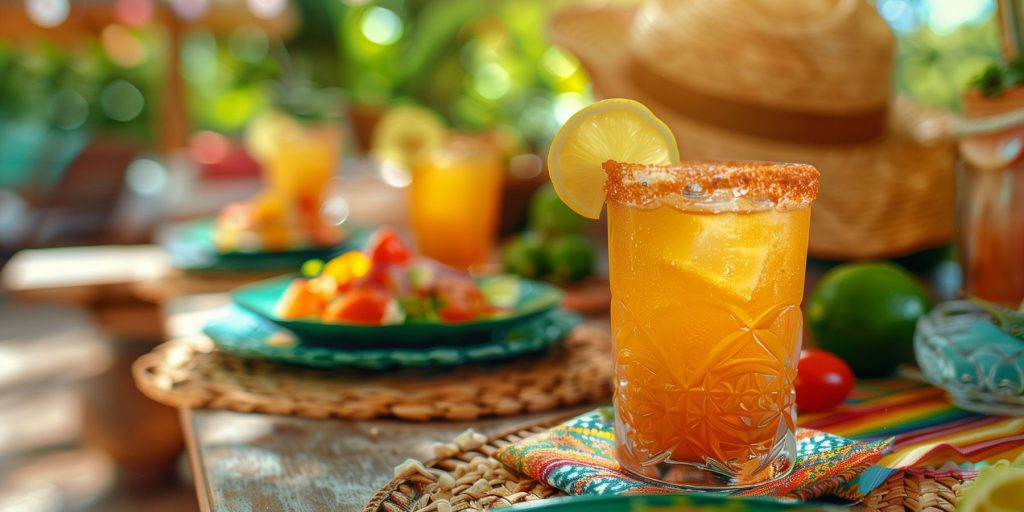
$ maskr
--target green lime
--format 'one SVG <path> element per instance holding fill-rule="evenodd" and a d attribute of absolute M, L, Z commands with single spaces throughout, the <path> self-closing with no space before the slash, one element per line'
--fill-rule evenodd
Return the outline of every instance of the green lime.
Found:
<path fill-rule="evenodd" d="M 548 235 L 570 234 L 581 233 L 586 227 L 587 219 L 574 212 L 559 198 L 551 185 L 547 184 L 538 189 L 532 197 L 529 206 L 529 224 L 530 228 L 543 234 Z"/>
<path fill-rule="evenodd" d="M 535 233 L 527 232 L 512 238 L 504 244 L 501 250 L 501 260 L 506 272 L 517 274 L 529 278 L 539 278 L 547 272 L 548 268 L 542 238 Z"/>
<path fill-rule="evenodd" d="M 577 234 L 561 235 L 550 241 L 546 247 L 547 260 L 550 266 L 549 276 L 555 281 L 561 283 L 569 283 L 579 281 L 591 275 L 593 270 L 594 260 L 594 251 L 589 240 L 585 236 Z"/>
<path fill-rule="evenodd" d="M 832 352 L 846 361 L 858 376 L 881 376 L 889 374 L 901 363 L 913 361 L 913 336 L 918 318 L 929 310 L 931 305 L 926 293 L 907 271 L 891 263 L 851 263 L 837 266 L 823 276 L 810 298 L 807 310 L 808 325 L 819 347 Z"/>

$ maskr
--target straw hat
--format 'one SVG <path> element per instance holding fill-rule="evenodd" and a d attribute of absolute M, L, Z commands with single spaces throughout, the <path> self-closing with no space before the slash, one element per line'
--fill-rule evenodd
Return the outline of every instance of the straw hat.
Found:
<path fill-rule="evenodd" d="M 821 187 L 812 218 L 810 253 L 819 257 L 845 259 L 892 256 L 947 242 L 953 234 L 953 145 L 945 133 L 950 120 L 918 108 L 901 99 L 890 101 L 890 79 L 894 42 L 892 31 L 871 6 L 861 0 L 663 0 L 638 6 L 567 10 L 557 14 L 551 25 L 552 39 L 575 54 L 590 73 L 598 96 L 634 98 L 646 104 L 673 129 L 679 141 L 681 156 L 687 159 L 740 159 L 786 161 L 815 164 L 822 173 Z"/>

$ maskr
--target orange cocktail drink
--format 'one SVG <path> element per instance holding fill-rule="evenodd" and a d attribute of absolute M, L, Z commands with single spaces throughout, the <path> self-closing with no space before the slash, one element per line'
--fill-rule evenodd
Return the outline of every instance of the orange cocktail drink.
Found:
<path fill-rule="evenodd" d="M 623 467 L 641 476 L 679 485 L 714 488 L 744 487 L 783 476 L 791 470 L 796 453 L 794 385 L 802 332 L 801 310 L 811 205 L 816 194 L 818 171 L 806 165 L 740 162 L 687 162 L 677 165 L 635 165 L 606 162 L 610 280 L 612 295 L 611 321 L 615 347 L 616 376 L 614 402 L 618 460 Z"/>
<path fill-rule="evenodd" d="M 493 249 L 497 233 L 504 170 L 497 151 L 484 137 L 455 137 L 445 145 L 413 166 L 413 178 L 410 190 L 410 219 L 419 251 L 424 255 L 454 266 L 463 268 L 485 262 Z"/>

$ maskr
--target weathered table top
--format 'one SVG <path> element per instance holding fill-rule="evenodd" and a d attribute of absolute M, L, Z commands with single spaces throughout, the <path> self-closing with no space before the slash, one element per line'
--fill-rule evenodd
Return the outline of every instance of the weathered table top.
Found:
<path fill-rule="evenodd" d="M 447 442 L 471 426 L 478 431 L 492 434 L 543 418 L 573 414 L 587 409 L 583 407 L 544 414 L 466 423 L 414 423 L 389 420 L 369 421 L 319 420 L 290 417 L 206 410 L 181 410 L 201 510 L 214 512 L 331 511 L 361 510 L 377 490 L 393 478 L 393 467 L 408 458 L 427 459 L 432 457 L 431 444 L 436 441 Z"/>

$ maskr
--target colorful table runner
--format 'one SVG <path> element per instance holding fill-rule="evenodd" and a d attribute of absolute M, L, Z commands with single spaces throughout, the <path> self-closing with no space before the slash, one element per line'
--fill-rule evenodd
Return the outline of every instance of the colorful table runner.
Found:
<path fill-rule="evenodd" d="M 982 467 L 1003 460 L 1013 460 L 1024 451 L 1024 418 L 986 416 L 958 409 L 950 403 L 943 390 L 915 382 L 895 380 L 862 382 L 843 406 L 827 413 L 800 416 L 797 466 L 789 477 L 769 485 L 747 490 L 741 494 L 785 496 L 807 499 L 829 494 L 855 499 L 868 493 L 898 471 L 911 471 L 938 475 L 955 473 L 969 477 Z M 620 470 L 612 455 L 614 437 L 609 419 L 596 411 L 573 419 L 544 433 L 502 448 L 494 457 L 522 473 L 572 494 L 609 494 L 665 492 L 671 490 L 638 480 Z"/>
<path fill-rule="evenodd" d="M 1024 417 L 1002 417 L 977 414 L 953 406 L 942 389 L 910 381 L 894 379 L 860 383 L 845 405 L 835 411 L 799 417 L 798 423 L 801 427 L 822 430 L 836 435 L 862 440 L 896 437 L 891 451 L 860 476 L 857 484 L 860 494 L 866 494 L 880 485 L 896 471 L 907 470 L 935 474 L 955 472 L 969 476 L 981 467 L 1003 460 L 1013 460 L 1024 451 Z"/>

